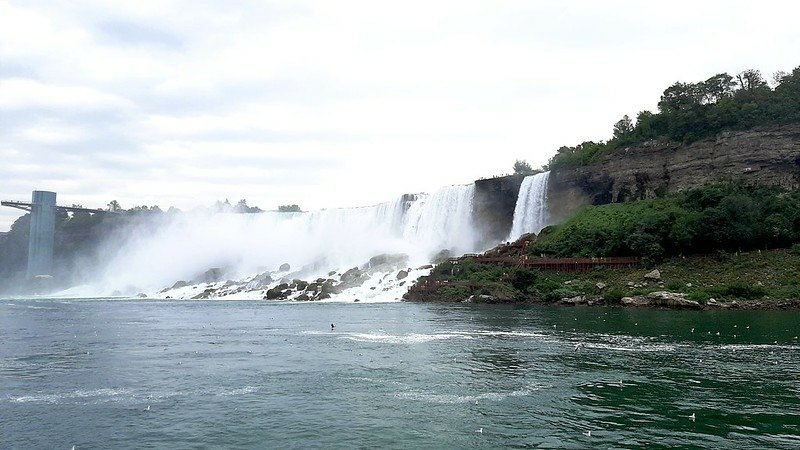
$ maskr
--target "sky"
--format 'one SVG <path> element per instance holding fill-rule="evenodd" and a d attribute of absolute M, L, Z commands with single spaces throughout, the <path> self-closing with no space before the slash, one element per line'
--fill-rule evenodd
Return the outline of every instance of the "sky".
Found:
<path fill-rule="evenodd" d="M 0 1 L 0 200 L 29 200 L 33 189 L 57 191 L 59 204 L 102 208 L 115 199 L 125 208 L 143 205 L 189 209 L 227 199 L 274 210 L 280 204 L 297 204 L 306 209 L 368 205 L 390 200 L 406 192 L 430 192 L 439 187 L 509 173 L 516 158 L 536 166 L 545 164 L 559 146 L 610 138 L 612 124 L 625 115 L 655 109 L 661 92 L 676 81 L 701 81 L 717 73 L 756 68 L 766 75 L 800 66 L 800 3 L 733 1 L 541 1 L 525 0 L 389 1 L 307 0 L 232 2 L 206 1 Z M 22 211 L 0 207 L 0 231 L 6 231 Z"/>

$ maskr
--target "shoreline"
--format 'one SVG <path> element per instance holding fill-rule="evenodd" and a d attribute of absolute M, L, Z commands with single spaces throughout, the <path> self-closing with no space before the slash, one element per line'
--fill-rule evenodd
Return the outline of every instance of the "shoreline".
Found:
<path fill-rule="evenodd" d="M 490 296 L 473 296 L 463 300 L 440 299 L 426 300 L 416 300 L 402 299 L 403 303 L 415 303 L 444 304 L 449 303 L 469 305 L 524 306 L 558 306 L 570 308 L 579 307 L 606 308 L 669 310 L 720 311 L 800 311 L 800 299 L 786 300 L 749 300 L 745 299 L 702 304 L 694 301 L 688 300 L 684 302 L 660 301 L 653 301 L 644 297 L 628 297 L 630 301 L 613 302 L 607 301 L 602 298 L 574 298 L 551 301 L 531 299 L 517 301 L 504 299 L 488 298 Z"/>

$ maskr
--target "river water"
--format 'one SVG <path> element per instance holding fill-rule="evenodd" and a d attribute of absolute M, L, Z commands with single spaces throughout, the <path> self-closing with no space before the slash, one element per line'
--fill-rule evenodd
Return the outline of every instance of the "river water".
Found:
<path fill-rule="evenodd" d="M 799 448 L 800 440 L 800 312 L 691 312 L 620 309 L 407 304 L 295 303 L 211 301 L 159 301 L 107 299 L 5 299 L 0 302 L 0 448 L 186 448 L 211 447 L 290 448 L 491 448 L 504 446 L 527 448 L 652 448 L 686 446 L 721 448 Z"/>

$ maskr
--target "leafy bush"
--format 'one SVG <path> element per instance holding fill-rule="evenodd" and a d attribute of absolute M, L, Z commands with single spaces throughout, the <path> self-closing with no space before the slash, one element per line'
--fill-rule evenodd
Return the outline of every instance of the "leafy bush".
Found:
<path fill-rule="evenodd" d="M 604 300 L 609 303 L 620 303 L 622 298 L 625 296 L 625 292 L 619 288 L 611 288 L 606 291 L 603 295 Z"/>
<path fill-rule="evenodd" d="M 764 297 L 768 292 L 761 286 L 755 286 L 743 283 L 734 283 L 726 286 L 722 291 L 722 295 L 729 297 L 732 297 L 746 299 L 756 299 Z"/>
<path fill-rule="evenodd" d="M 665 257 L 685 254 L 717 252 L 721 262 L 728 259 L 727 252 L 782 247 L 800 240 L 800 191 L 784 191 L 778 188 L 729 184 L 704 186 L 673 197 L 588 207 L 560 225 L 551 228 L 528 248 L 531 255 L 545 254 L 555 256 L 641 256 L 655 263 Z"/>

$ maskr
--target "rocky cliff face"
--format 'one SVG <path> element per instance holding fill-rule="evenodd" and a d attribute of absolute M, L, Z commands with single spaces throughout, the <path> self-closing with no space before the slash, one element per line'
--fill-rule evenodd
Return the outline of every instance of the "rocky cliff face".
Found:
<path fill-rule="evenodd" d="M 524 176 L 514 175 L 502 177 L 475 181 L 475 193 L 473 210 L 475 221 L 479 231 L 481 247 L 491 246 L 507 238 L 512 226 L 514 211 L 518 195 Z"/>
<path fill-rule="evenodd" d="M 800 124 L 746 131 L 725 132 L 713 139 L 686 145 L 670 142 L 655 141 L 619 150 L 601 157 L 592 165 L 551 171 L 548 202 L 551 214 L 558 221 L 563 220 L 584 205 L 599 204 L 657 197 L 713 182 L 740 181 L 779 186 L 794 189 L 800 187 Z"/>

